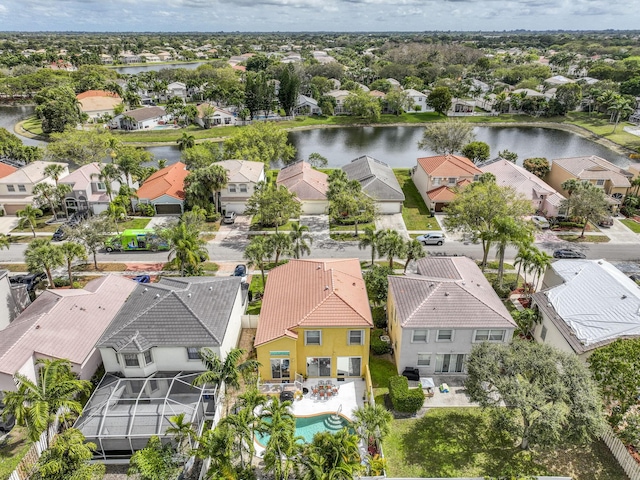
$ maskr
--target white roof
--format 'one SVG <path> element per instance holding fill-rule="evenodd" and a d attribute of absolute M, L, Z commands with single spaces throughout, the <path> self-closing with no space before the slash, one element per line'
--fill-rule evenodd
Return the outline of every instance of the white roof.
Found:
<path fill-rule="evenodd" d="M 47 166 L 55 163 L 63 166 L 68 167 L 67 163 L 40 161 L 35 161 L 28 164 L 14 172 L 4 177 L 0 181 L 5 184 L 21 183 L 22 184 L 36 184 L 47 178 L 44 171 Z"/>
<path fill-rule="evenodd" d="M 586 346 L 601 342 L 611 341 L 619 337 L 640 336 L 640 287 L 613 265 L 603 260 L 589 260 L 567 259 L 554 262 L 551 267 L 565 282 L 544 292 L 547 298 L 563 321 L 573 330 L 577 339 Z"/>
<path fill-rule="evenodd" d="M 248 182 L 257 183 L 262 178 L 264 171 L 264 163 L 244 160 L 235 160 L 226 160 L 215 163 L 226 169 L 228 173 L 228 182 L 232 183 L 239 182 Z"/>

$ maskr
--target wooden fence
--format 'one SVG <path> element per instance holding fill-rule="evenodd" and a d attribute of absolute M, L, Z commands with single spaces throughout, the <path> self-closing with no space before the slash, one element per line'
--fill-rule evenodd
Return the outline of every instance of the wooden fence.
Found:
<path fill-rule="evenodd" d="M 640 480 L 640 465 L 631 455 L 623 443 L 615 434 L 611 428 L 607 425 L 606 431 L 601 437 L 621 467 L 626 473 L 630 480 Z"/>

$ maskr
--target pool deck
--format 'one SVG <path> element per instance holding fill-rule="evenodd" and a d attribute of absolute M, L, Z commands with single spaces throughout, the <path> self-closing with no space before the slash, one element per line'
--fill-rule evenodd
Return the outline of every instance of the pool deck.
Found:
<path fill-rule="evenodd" d="M 293 401 L 292 409 L 295 416 L 307 416 L 337 412 L 340 408 L 340 413 L 351 420 L 353 420 L 353 411 L 364 404 L 364 399 L 366 388 L 366 383 L 360 379 L 347 380 L 339 382 L 335 379 L 331 379 L 334 385 L 339 387 L 339 391 L 338 395 L 329 399 L 323 400 L 313 397 L 310 392 L 300 400 Z M 311 393 L 312 386 L 318 385 L 318 379 L 314 380 L 308 380 L 303 383 L 303 387 L 308 388 Z"/>

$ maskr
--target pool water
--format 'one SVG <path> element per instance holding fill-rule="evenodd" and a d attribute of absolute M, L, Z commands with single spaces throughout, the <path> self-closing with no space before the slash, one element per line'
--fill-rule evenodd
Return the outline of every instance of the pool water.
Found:
<path fill-rule="evenodd" d="M 311 443 L 315 434 L 321 432 L 328 431 L 331 433 L 335 433 L 345 427 L 349 427 L 352 423 L 341 415 L 331 414 L 323 414 L 307 417 L 296 417 L 296 428 L 295 435 L 303 438 L 299 442 L 307 443 Z M 262 446 L 266 446 L 271 435 L 265 434 L 256 434 L 256 441 Z"/>

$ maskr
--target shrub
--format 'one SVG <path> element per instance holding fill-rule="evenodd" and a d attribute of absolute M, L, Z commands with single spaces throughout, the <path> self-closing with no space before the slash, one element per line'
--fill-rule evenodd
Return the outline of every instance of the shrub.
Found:
<path fill-rule="evenodd" d="M 65 287 L 70 285 L 69 280 L 70 279 L 66 278 L 59 277 L 53 279 L 55 288 Z M 79 282 L 75 281 L 74 280 L 73 287 L 73 288 L 77 289 L 81 288 L 81 284 Z"/>
<path fill-rule="evenodd" d="M 377 329 L 386 329 L 387 325 L 387 318 L 386 313 L 384 307 L 372 307 L 372 313 L 374 325 Z"/>
<path fill-rule="evenodd" d="M 510 294 L 515 288 L 510 288 L 513 286 L 510 282 L 509 284 L 505 283 L 504 282 L 502 287 L 500 286 L 498 281 L 497 280 L 493 282 L 492 281 L 492 286 L 497 295 L 502 299 L 504 299 L 508 298 Z"/>
<path fill-rule="evenodd" d="M 221 218 L 221 214 L 216 212 L 212 212 L 214 213 L 208 213 L 206 217 L 206 221 L 212 223 L 217 221 Z"/>
<path fill-rule="evenodd" d="M 394 376 L 389 379 L 389 394 L 394 410 L 406 413 L 415 413 L 421 409 L 424 403 L 424 393 L 421 388 L 409 389 L 407 377 L 402 376 Z"/>
<path fill-rule="evenodd" d="M 307 117 L 303 115 L 300 115 L 295 117 L 295 121 L 300 122 L 304 122 L 307 118 Z"/>
<path fill-rule="evenodd" d="M 153 205 L 149 204 L 143 204 L 141 203 L 136 206 L 136 210 L 143 216 L 153 217 L 156 214 L 155 209 Z"/>
<path fill-rule="evenodd" d="M 381 329 L 374 329 L 371 334 L 371 339 L 370 346 L 371 350 L 374 355 L 383 355 L 391 351 L 391 347 L 390 343 L 382 341 L 380 338 L 381 335 L 385 335 L 385 330 Z"/>

